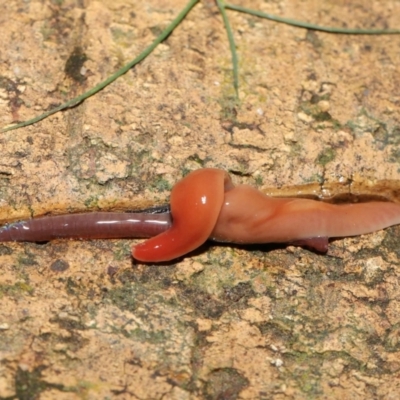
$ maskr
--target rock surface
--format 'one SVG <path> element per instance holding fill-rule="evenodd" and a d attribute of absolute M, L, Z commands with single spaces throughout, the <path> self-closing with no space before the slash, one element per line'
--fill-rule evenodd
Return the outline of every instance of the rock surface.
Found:
<path fill-rule="evenodd" d="M 326 257 L 293 246 L 218 246 L 210 243 L 178 262 L 165 265 L 143 265 L 132 262 L 129 248 L 136 240 L 58 241 L 46 244 L 0 244 L 0 398 L 39 399 L 324 399 L 397 399 L 400 395 L 400 265 L 399 226 L 374 234 L 334 241 Z M 206 166 L 229 169 L 237 183 L 250 183 L 265 191 L 290 185 L 303 194 L 329 197 L 334 191 L 381 194 L 398 200 L 400 157 L 399 86 L 400 36 L 335 35 L 296 28 L 228 10 L 239 56 L 240 102 L 234 99 L 228 41 L 219 12 L 213 1 L 203 1 L 156 51 L 127 74 L 84 103 L 27 128 L 0 134 L 0 221 L 5 221 L 38 215 L 83 210 L 138 208 L 167 202 L 170 188 L 185 172 Z M 8 0 L 0 16 L 0 126 L 33 117 L 89 89 L 137 56 L 185 6 L 185 0 L 61 0 L 26 1 Z M 278 1 L 242 0 L 239 4 L 257 10 L 328 26 L 400 28 L 400 3 L 396 1 Z"/>

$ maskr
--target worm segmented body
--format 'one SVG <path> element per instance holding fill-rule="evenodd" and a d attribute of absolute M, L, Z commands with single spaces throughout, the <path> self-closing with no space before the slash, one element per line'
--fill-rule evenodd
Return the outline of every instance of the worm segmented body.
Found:
<path fill-rule="evenodd" d="M 308 246 L 323 252 L 328 251 L 328 238 L 352 236 L 368 233 L 394 225 L 400 224 L 400 204 L 381 202 L 337 205 L 324 203 L 314 200 L 286 198 L 272 198 L 247 185 L 234 186 L 228 174 L 222 170 L 209 168 L 195 171 L 189 174 L 173 187 L 170 200 L 170 211 L 157 214 L 149 212 L 131 213 L 110 213 L 100 212 L 44 217 L 10 224 L 0 228 L 0 241 L 47 241 L 58 238 L 96 239 L 113 238 L 151 238 L 131 248 L 133 257 L 141 261 L 152 262 L 170 261 L 191 252 L 209 239 L 221 242 L 242 243 L 291 243 Z"/>
<path fill-rule="evenodd" d="M 150 214 L 152 213 L 127 213 L 105 212 L 88 213 L 52 216 L 41 217 L 25 221 L 12 223 L 6 225 L 0 228 L 0 242 L 13 241 L 28 241 L 41 242 L 53 240 L 59 238 L 92 239 L 131 238 L 146 238 L 158 235 L 171 227 L 171 218 L 170 213 Z"/>

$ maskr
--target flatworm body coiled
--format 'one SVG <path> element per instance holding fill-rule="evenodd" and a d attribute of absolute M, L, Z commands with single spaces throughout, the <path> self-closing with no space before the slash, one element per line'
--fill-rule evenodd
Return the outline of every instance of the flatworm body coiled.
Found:
<path fill-rule="evenodd" d="M 202 245 L 206 240 L 211 239 L 215 241 L 246 244 L 251 243 L 289 243 L 311 247 L 325 253 L 328 249 L 328 239 L 368 233 L 394 225 L 400 224 L 400 204 L 385 202 L 334 205 L 308 199 L 272 198 L 247 185 L 234 185 L 226 172 L 218 169 L 207 168 L 192 172 L 174 185 L 170 199 L 170 211 L 157 214 L 148 212 L 128 213 L 112 213 L 100 212 L 43 217 L 22 222 L 12 223 L 0 228 L 0 241 L 30 241 L 41 242 L 59 238 L 94 239 L 121 238 L 151 238 L 132 247 L 132 255 L 135 259 L 146 262 L 156 262 L 169 261 L 185 255 Z"/>

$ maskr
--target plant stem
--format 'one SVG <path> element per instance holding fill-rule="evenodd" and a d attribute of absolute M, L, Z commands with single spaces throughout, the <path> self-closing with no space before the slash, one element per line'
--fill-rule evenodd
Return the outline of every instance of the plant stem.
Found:
<path fill-rule="evenodd" d="M 162 42 L 167 38 L 182 21 L 191 10 L 200 0 L 189 0 L 189 3 L 185 7 L 163 32 L 155 39 L 153 43 L 149 46 L 138 56 L 102 82 L 86 92 L 52 109 L 38 116 L 23 122 L 1 128 L 0 133 L 3 133 L 30 125 L 40 121 L 56 113 L 65 109 L 74 107 L 93 95 L 97 93 L 126 73 L 133 67 L 143 60 Z"/>
<path fill-rule="evenodd" d="M 233 84 L 236 95 L 238 97 L 239 80 L 238 69 L 238 60 L 234 38 L 230 24 L 225 9 L 226 5 L 224 4 L 223 0 L 217 0 L 217 4 L 221 13 L 227 33 L 230 48 L 233 67 Z"/>
<path fill-rule="evenodd" d="M 346 28 L 326 27 L 304 22 L 291 19 L 287 18 L 280 17 L 270 14 L 255 10 L 250 9 L 243 7 L 230 4 L 225 4 L 224 8 L 245 13 L 277 22 L 284 23 L 292 26 L 325 32 L 329 33 L 342 34 L 376 35 L 389 34 L 400 34 L 400 30 L 371 29 L 358 29 Z"/>

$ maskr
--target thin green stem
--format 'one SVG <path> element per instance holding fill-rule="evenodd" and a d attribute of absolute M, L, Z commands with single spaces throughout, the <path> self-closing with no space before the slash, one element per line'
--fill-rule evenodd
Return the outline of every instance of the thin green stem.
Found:
<path fill-rule="evenodd" d="M 233 67 L 233 84 L 235 91 L 237 98 L 238 96 L 239 81 L 238 66 L 238 60 L 234 38 L 230 24 L 225 9 L 226 5 L 224 4 L 223 0 L 217 0 L 217 4 L 221 13 L 227 33 L 230 48 Z"/>
<path fill-rule="evenodd" d="M 100 91 L 130 70 L 130 69 L 143 60 L 162 42 L 167 38 L 182 21 L 191 10 L 200 0 L 189 0 L 189 2 L 185 7 L 163 32 L 157 37 L 153 43 L 149 46 L 138 56 L 105 80 L 86 92 L 36 117 L 26 121 L 5 127 L 0 132 L 2 133 L 24 127 L 35 123 L 42 120 L 51 115 L 65 109 L 73 107 Z"/>
<path fill-rule="evenodd" d="M 231 10 L 238 11 L 277 22 L 283 23 L 297 27 L 315 30 L 330 33 L 368 35 L 395 34 L 399 34 L 400 30 L 371 29 L 356 29 L 346 28 L 326 27 L 308 23 L 291 19 L 280 17 L 270 14 L 259 11 L 254 10 L 243 7 L 230 4 L 225 4 L 224 7 Z"/>

